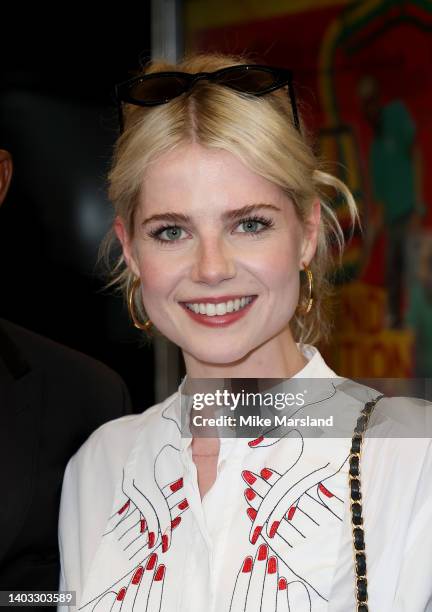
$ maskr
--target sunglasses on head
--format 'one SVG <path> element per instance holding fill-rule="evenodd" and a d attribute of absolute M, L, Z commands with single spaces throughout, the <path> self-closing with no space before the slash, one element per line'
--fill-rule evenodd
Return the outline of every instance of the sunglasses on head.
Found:
<path fill-rule="evenodd" d="M 124 126 L 122 108 L 122 103 L 132 104 L 144 107 L 149 107 L 167 103 L 190 90 L 197 82 L 204 80 L 227 87 L 239 92 L 259 96 L 272 92 L 287 85 L 289 99 L 291 104 L 294 126 L 300 133 L 300 125 L 292 78 L 292 72 L 286 69 L 252 64 L 230 66 L 213 72 L 190 73 L 173 71 L 153 73 L 135 77 L 115 86 L 115 94 L 118 105 L 120 132 L 123 133 Z"/>

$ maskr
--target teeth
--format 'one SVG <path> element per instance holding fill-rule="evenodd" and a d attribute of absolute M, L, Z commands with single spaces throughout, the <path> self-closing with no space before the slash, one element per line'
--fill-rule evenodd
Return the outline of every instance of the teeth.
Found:
<path fill-rule="evenodd" d="M 239 298 L 223 303 L 211 304 L 213 303 L 187 303 L 186 306 L 197 314 L 203 314 L 209 316 L 224 315 L 228 312 L 229 313 L 237 311 L 244 307 L 252 301 L 252 296 Z"/>
<path fill-rule="evenodd" d="M 227 305 L 222 303 L 220 303 L 215 305 L 216 308 L 215 309 L 217 315 L 225 315 L 227 311 Z"/>

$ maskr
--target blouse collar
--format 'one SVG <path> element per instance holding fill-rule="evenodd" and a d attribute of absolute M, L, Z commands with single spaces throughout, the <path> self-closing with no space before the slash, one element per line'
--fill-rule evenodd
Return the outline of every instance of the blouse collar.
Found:
<path fill-rule="evenodd" d="M 330 379 L 339 378 L 337 374 L 327 365 L 319 350 L 314 345 L 296 343 L 299 349 L 307 360 L 307 362 L 303 368 L 292 377 L 297 379 Z M 331 398 L 335 392 L 335 381 L 327 380 L 323 380 L 318 384 L 311 387 L 308 399 L 308 403 L 314 402 L 318 399 L 322 399 Z M 179 386 L 177 391 L 172 398 L 178 400 L 172 402 L 170 406 L 175 412 L 175 417 L 181 429 L 182 415 L 182 405 L 184 410 L 188 397 L 183 391 L 188 378 L 187 373 L 183 378 Z M 188 448 L 192 442 L 192 437 L 181 436 L 181 446 L 182 450 Z M 276 386 L 266 390 L 266 392 L 275 393 L 283 390 L 283 381 Z M 221 444 L 232 444 L 237 438 L 221 438 Z M 341 382 L 346 379 L 340 378 Z"/>
<path fill-rule="evenodd" d="M 315 346 L 308 344 L 304 344 L 296 343 L 297 346 L 307 360 L 307 362 L 303 368 L 291 378 L 332 378 L 339 376 L 327 365 L 319 351 Z M 187 373 L 183 378 L 178 388 L 178 393 L 182 395 L 185 384 L 188 379 Z"/>

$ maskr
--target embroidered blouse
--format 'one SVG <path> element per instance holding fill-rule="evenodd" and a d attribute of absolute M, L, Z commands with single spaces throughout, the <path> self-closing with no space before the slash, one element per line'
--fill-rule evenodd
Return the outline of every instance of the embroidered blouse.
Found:
<path fill-rule="evenodd" d="M 331 438 L 309 438 L 296 429 L 279 438 L 221 438 L 215 483 L 201 501 L 191 449 L 191 439 L 181 436 L 180 396 L 185 378 L 176 393 L 141 414 L 126 416 L 108 423 L 96 430 L 69 462 L 64 478 L 60 514 L 61 590 L 75 591 L 77 607 L 85 612 L 127 611 L 157 612 L 347 612 L 355 609 L 354 570 L 348 482 L 348 455 L 356 419 L 365 402 L 381 394 L 377 391 L 338 376 L 329 368 L 317 349 L 310 345 L 299 345 L 309 363 L 293 378 L 323 378 L 316 396 L 308 398 L 308 404 L 319 411 L 330 406 L 345 424 L 348 435 Z M 361 469 L 370 612 L 432 612 L 432 450 L 430 437 L 406 437 L 406 423 L 413 419 L 431 429 L 431 403 L 410 398 L 381 398 L 371 418 L 375 435 L 365 438 Z"/>

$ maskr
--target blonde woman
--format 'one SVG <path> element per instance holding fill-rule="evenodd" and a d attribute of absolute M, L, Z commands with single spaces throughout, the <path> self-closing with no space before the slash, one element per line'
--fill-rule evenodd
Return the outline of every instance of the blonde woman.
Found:
<path fill-rule="evenodd" d="M 134 323 L 146 333 L 161 333 L 181 348 L 187 373 L 176 393 L 141 414 L 118 419 L 98 429 L 69 463 L 63 486 L 60 527 L 63 589 L 75 591 L 80 610 L 132 610 L 174 612 L 358 611 L 432 610 L 431 461 L 430 438 L 406 439 L 404 421 L 426 418 L 431 406 L 416 400 L 383 397 L 379 392 L 339 377 L 328 367 L 313 342 L 330 337 L 332 322 L 326 309 L 330 288 L 326 275 L 332 267 L 329 246 L 331 240 L 343 250 L 343 235 L 337 219 L 322 194 L 330 185 L 345 197 L 353 224 L 358 217 L 354 200 L 344 184 L 322 171 L 302 133 L 289 71 L 252 65 L 239 58 L 200 54 L 174 66 L 156 61 L 141 75 L 117 87 L 122 133 L 118 140 L 109 177 L 109 193 L 116 215 L 110 244 L 119 239 L 123 253 L 113 272 L 115 282 L 123 287 Z M 180 400 L 194 379 L 275 379 L 291 382 L 320 380 L 305 404 L 312 413 L 329 410 L 343 421 L 347 434 L 325 439 L 311 438 L 295 427 L 250 438 L 182 436 Z M 363 440 L 363 432 L 369 424 L 376 436 Z"/>

